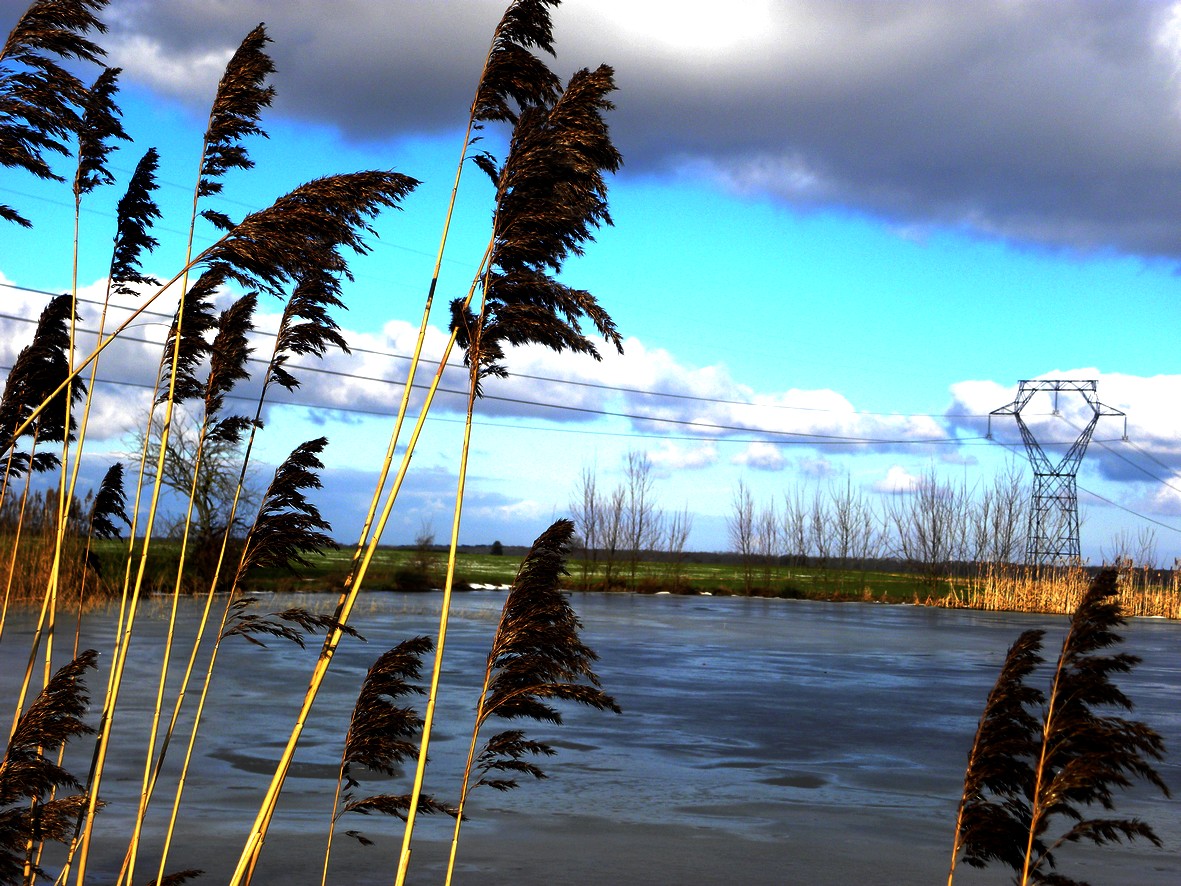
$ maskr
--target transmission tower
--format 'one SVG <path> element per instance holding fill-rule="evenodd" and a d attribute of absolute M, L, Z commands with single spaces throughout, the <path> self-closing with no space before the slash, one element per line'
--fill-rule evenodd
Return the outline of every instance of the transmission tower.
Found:
<path fill-rule="evenodd" d="M 1021 380 L 1014 402 L 990 412 L 988 434 L 991 439 L 991 416 L 1012 415 L 1017 422 L 1034 474 L 1025 563 L 1035 566 L 1073 564 L 1081 561 L 1077 490 L 1077 471 L 1100 417 L 1119 416 L 1124 418 L 1123 439 L 1127 439 L 1126 413 L 1103 404 L 1097 398 L 1097 380 Z M 1036 393 L 1045 391 L 1053 396 L 1053 415 L 1059 415 L 1059 394 L 1077 392 L 1091 409 L 1091 416 L 1074 443 L 1057 464 L 1052 463 L 1020 414 Z"/>

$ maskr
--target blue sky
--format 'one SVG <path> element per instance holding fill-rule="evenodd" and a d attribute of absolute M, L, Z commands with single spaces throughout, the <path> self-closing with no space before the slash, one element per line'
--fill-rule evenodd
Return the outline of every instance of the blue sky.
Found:
<path fill-rule="evenodd" d="M 626 164 L 611 189 L 612 226 L 565 268 L 565 280 L 595 293 L 625 336 L 625 356 L 596 362 L 528 349 L 509 355 L 510 380 L 490 382 L 480 407 L 463 541 L 525 543 L 569 507 L 583 469 L 593 466 L 604 489 L 616 484 L 628 450 L 652 459 L 661 506 L 695 513 L 692 548 L 724 550 L 733 491 L 741 480 L 761 502 L 849 480 L 871 497 L 900 494 L 929 472 L 969 485 L 984 484 L 1022 453 L 983 439 L 985 414 L 1011 401 L 1019 378 L 1098 378 L 1100 400 L 1128 414 L 1128 444 L 1119 421 L 1104 419 L 1080 474 L 1084 554 L 1097 561 L 1122 533 L 1154 532 L 1159 562 L 1181 555 L 1181 383 L 1175 348 L 1181 225 L 1181 12 L 1168 3 L 940 2 L 687 2 L 569 0 L 554 11 L 558 72 L 610 62 L 620 87 L 610 122 Z M 327 363 L 341 375 L 308 377 L 297 404 L 270 410 L 262 455 L 273 464 L 304 438 L 329 436 L 323 507 L 342 541 L 354 537 L 387 438 L 400 375 L 419 316 L 475 78 L 502 5 L 496 2 L 120 2 L 105 11 L 109 63 L 121 66 L 125 126 L 134 139 L 112 162 L 121 184 L 98 193 L 85 214 L 82 288 L 100 292 L 113 206 L 141 151 L 154 144 L 162 153 L 163 244 L 147 266 L 161 276 L 175 267 L 206 109 L 225 61 L 246 31 L 264 20 L 274 41 L 277 99 L 262 121 L 271 138 L 248 143 L 257 169 L 228 177 L 221 210 L 240 217 L 314 175 L 390 167 L 424 181 L 399 210 L 379 219 L 372 254 L 356 261 L 341 322 L 356 353 Z M 3 282 L 53 292 L 69 287 L 69 191 L 8 170 L 0 174 L 0 197 L 34 220 L 32 232 L 6 229 L 0 249 Z M 385 540 L 407 542 L 425 521 L 446 534 L 458 455 L 458 400 L 442 399 Z M 469 167 L 444 267 L 439 304 L 465 291 L 488 232 L 490 189 L 480 172 Z M 125 388 L 101 412 L 92 448 L 96 458 L 125 447 L 136 395 Z M 1042 440 L 1073 440 L 1074 429 L 1045 406 L 1030 411 Z M 5 312 L 35 316 L 45 296 L 9 287 Z M 146 346 L 116 363 L 125 380 L 152 374 Z M 2 357 L 8 366 L 29 326 L 9 320 Z M 0 0 L 2 20 L 14 23 L 24 4 Z M 1018 443 L 1010 421 L 997 428 L 999 441 Z M 1064 418 L 1078 422 L 1080 401 L 1063 403 Z M 445 337 L 439 315 L 427 350 Z M 505 134 L 490 129 L 487 143 L 495 152 Z"/>

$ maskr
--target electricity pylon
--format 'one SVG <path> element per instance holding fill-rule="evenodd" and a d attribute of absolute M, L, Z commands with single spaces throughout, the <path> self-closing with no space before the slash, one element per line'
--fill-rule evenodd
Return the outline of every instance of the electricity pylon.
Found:
<path fill-rule="evenodd" d="M 994 415 L 1012 415 L 1017 422 L 1034 474 L 1025 563 L 1036 566 L 1073 564 L 1081 562 L 1079 523 L 1077 497 L 1077 471 L 1100 417 L 1119 416 L 1125 418 L 1123 439 L 1127 439 L 1126 413 L 1103 404 L 1097 398 L 1097 381 L 1065 379 L 1045 380 L 1020 380 L 1016 397 L 1012 403 L 992 411 L 989 415 L 988 437 L 991 438 L 991 422 Z M 1052 464 L 1020 413 L 1035 395 L 1043 390 L 1053 395 L 1053 415 L 1059 415 L 1059 393 L 1079 393 L 1091 409 L 1092 415 L 1071 447 L 1057 464 Z"/>

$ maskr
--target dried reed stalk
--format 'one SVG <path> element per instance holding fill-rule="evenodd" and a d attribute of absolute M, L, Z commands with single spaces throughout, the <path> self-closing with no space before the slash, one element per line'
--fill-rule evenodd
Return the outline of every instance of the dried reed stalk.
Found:
<path fill-rule="evenodd" d="M 318 616 L 303 610 L 291 610 L 260 618 L 244 611 L 253 600 L 237 601 L 235 595 L 244 576 L 254 567 L 287 567 L 306 564 L 305 554 L 337 546 L 325 533 L 330 527 L 304 493 L 305 489 L 321 487 L 318 472 L 324 468 L 318 457 L 328 442 L 324 437 L 299 445 L 276 471 L 247 537 L 230 591 L 217 638 L 213 645 L 175 795 L 160 862 L 161 877 L 171 845 L 185 782 L 222 639 L 231 636 L 242 636 L 259 645 L 258 635 L 278 636 L 303 645 L 301 630 L 343 631 L 357 637 L 357 633 L 330 616 Z"/>
<path fill-rule="evenodd" d="M 612 222 L 607 207 L 605 173 L 617 171 L 622 161 L 611 140 L 603 115 L 612 106 L 607 97 L 614 89 L 612 69 L 603 65 L 595 71 L 579 70 L 551 107 L 526 107 L 517 119 L 506 162 L 498 168 L 487 154 L 477 161 L 498 187 L 493 226 L 493 246 L 482 283 L 482 302 L 477 316 L 459 302 L 452 302 L 452 329 L 464 350 L 469 372 L 468 400 L 436 652 L 411 805 L 408 814 L 396 883 L 402 886 L 409 870 L 416 801 L 423 782 L 444 649 L 468 462 L 474 405 L 486 376 L 504 377 L 504 346 L 538 343 L 560 352 L 567 350 L 600 358 L 595 345 L 580 331 L 579 320 L 588 317 L 602 336 L 621 351 L 621 340 L 610 318 L 589 292 L 574 289 L 554 279 L 569 254 L 579 254 L 598 226 Z"/>
<path fill-rule="evenodd" d="M 67 142 L 81 129 L 80 113 L 87 101 L 87 88 L 63 63 L 80 61 L 98 64 L 105 52 L 86 36 L 92 31 L 105 32 L 106 28 L 95 14 L 106 6 L 106 0 L 37 0 L 31 4 L 8 35 L 0 53 L 0 165 L 22 169 L 43 180 L 64 181 L 50 166 L 45 154 L 68 155 Z M 0 203 L 0 218 L 29 228 L 32 224 L 11 207 Z"/>
<path fill-rule="evenodd" d="M 187 290 L 189 269 L 202 259 L 192 259 L 194 232 L 200 197 L 220 192 L 219 176 L 230 168 L 248 168 L 252 165 L 247 153 L 239 143 L 241 135 L 262 133 L 257 123 L 262 108 L 270 103 L 274 91 L 264 83 L 274 67 L 263 48 L 268 40 L 263 26 L 259 25 L 246 38 L 231 58 L 216 91 L 203 141 L 197 182 L 194 188 L 184 268 L 173 278 L 182 280 L 182 292 Z M 117 646 L 94 771 L 95 782 L 101 778 L 110 720 L 113 715 L 125 652 L 125 644 L 129 642 L 149 547 L 162 481 L 176 385 L 184 316 L 184 298 L 179 301 L 174 328 L 174 343 L 155 479 L 149 504 L 147 522 L 135 584 L 130 596 L 122 643 Z M 83 886 L 94 812 L 92 807 L 88 812 L 82 838 L 77 883 Z M 223 262 L 211 264 L 210 270 L 221 281 L 232 267 Z M 223 214 L 207 214 L 207 218 L 220 229 L 232 228 Z M 150 436 L 152 424 L 150 415 L 145 438 Z M 135 498 L 138 512 L 139 492 L 138 487 Z M 231 236 L 234 231 L 228 230 L 223 240 Z M 134 852 L 130 864 L 134 868 Z"/>
<path fill-rule="evenodd" d="M 1114 789 L 1128 788 L 1134 779 L 1146 780 L 1168 796 L 1167 788 L 1150 763 L 1164 756 L 1161 737 L 1145 723 L 1098 712 L 1102 708 L 1132 709 L 1132 702 L 1112 683 L 1112 676 L 1130 671 L 1140 659 L 1125 653 L 1104 653 L 1123 639 L 1114 630 L 1125 623 L 1116 597 L 1117 572 L 1110 569 L 1102 571 L 1091 583 L 1073 615 L 1055 667 L 1049 695 L 1027 686 L 1025 680 L 1042 661 L 1038 632 L 1026 632 L 1011 649 L 987 704 L 969 759 L 954 850 L 967 864 L 981 868 L 995 860 L 1013 869 L 1017 884 L 1050 883 L 1060 886 L 1082 886 L 1076 880 L 1057 872 L 1054 853 L 1065 844 L 1085 840 L 1099 845 L 1141 838 L 1160 844 L 1150 825 L 1135 819 L 1087 816 L 1087 808 L 1097 804 L 1106 812 L 1115 809 Z M 1058 816 L 1070 820 L 1066 829 L 1054 837 L 1049 827 Z M 948 884 L 954 876 L 954 856 Z"/>
<path fill-rule="evenodd" d="M 325 852 L 321 886 L 326 886 L 334 833 L 337 821 L 348 812 L 391 814 L 404 819 L 410 796 L 385 794 L 357 798 L 352 791 L 360 785 L 356 772 L 357 766 L 389 776 L 397 775 L 397 764 L 414 755 L 417 749 L 415 738 L 421 729 L 422 719 L 414 709 L 399 701 L 406 695 L 425 695 L 425 690 L 414 682 L 421 678 L 422 656 L 432 651 L 433 644 L 429 637 L 416 637 L 401 643 L 381 655 L 368 670 L 352 713 L 342 752 Z M 420 812 L 449 811 L 431 798 L 425 796 L 420 799 Z M 366 846 L 373 842 L 355 829 L 344 833 Z"/>
<path fill-rule="evenodd" d="M 507 730 L 489 738 L 477 758 L 476 749 L 481 729 L 492 715 L 506 719 L 526 718 L 560 725 L 561 713 L 549 702 L 557 700 L 572 701 L 600 710 L 622 711 L 612 697 L 603 692 L 593 666 L 598 656 L 579 639 L 581 624 L 560 587 L 575 525 L 569 520 L 558 520 L 539 536 L 523 561 L 503 607 L 487 663 L 462 782 L 445 883 L 451 884 L 466 800 L 470 787 L 485 785 L 502 791 L 516 788 L 518 773 L 545 779 L 545 772 L 527 757 L 551 756 L 555 753 L 549 744 L 526 739 L 522 730 Z M 475 784 L 470 783 L 474 765 L 477 776 Z"/>
<path fill-rule="evenodd" d="M 213 322 L 204 301 L 197 310 L 192 310 L 185 337 L 196 341 L 181 349 L 185 368 L 180 386 L 186 395 L 201 397 L 203 406 L 177 565 L 156 698 L 145 761 L 139 809 L 134 823 L 126 861 L 127 882 L 132 880 L 141 832 L 155 784 L 154 774 L 155 742 L 158 733 L 175 632 L 177 611 L 185 570 L 192 518 L 202 466 L 202 456 L 208 441 L 237 441 L 248 422 L 237 416 L 220 417 L 225 398 L 235 384 L 249 377 L 245 365 L 251 350 L 246 339 L 253 327 L 251 319 L 258 300 L 252 293 L 236 301 Z M 208 356 L 209 372 L 203 384 L 193 375 L 197 364 L 204 355 Z M 206 344 L 204 336 L 216 327 L 216 333 L 211 343 Z M 165 750 L 162 746 L 160 757 L 162 763 Z"/>

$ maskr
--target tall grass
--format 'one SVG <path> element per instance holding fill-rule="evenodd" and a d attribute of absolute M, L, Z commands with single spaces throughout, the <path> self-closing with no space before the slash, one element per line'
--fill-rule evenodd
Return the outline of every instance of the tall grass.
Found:
<path fill-rule="evenodd" d="M 143 155 L 120 206 L 107 293 L 149 295 L 116 329 L 108 330 L 105 300 L 95 349 L 76 353 L 74 294 L 57 300 L 26 360 L 13 372 L 0 416 L 7 497 L 11 479 L 42 469 L 59 469 L 55 534 L 24 518 L 31 496 L 22 490 L 7 548 L 10 581 L 44 535 L 55 535 L 52 563 L 43 570 L 26 570 L 19 597 L 42 601 L 48 682 L 59 587 L 85 587 L 63 555 L 111 532 L 111 517 L 123 510 L 123 495 L 102 490 L 111 508 L 84 526 L 68 512 L 84 456 L 81 439 L 71 454 L 74 398 L 88 395 L 81 413 L 84 437 L 101 354 L 155 301 L 179 290 L 172 327 L 160 353 L 157 389 L 144 428 L 139 472 L 130 496 L 132 523 L 124 564 L 119 619 L 90 771 L 78 808 L 80 816 L 59 881 L 85 883 L 101 784 L 146 577 L 176 409 L 185 401 L 203 402 L 192 482 L 172 587 L 172 608 L 148 741 L 140 803 L 120 882 L 134 881 L 139 836 L 205 628 L 203 619 L 167 726 L 161 734 L 178 596 L 186 573 L 191 519 L 205 441 L 250 432 L 241 471 L 245 474 L 268 386 L 297 387 L 291 356 L 322 356 L 330 345 L 348 349 L 329 312 L 343 307 L 341 283 L 350 279 L 345 250 L 364 254 L 372 217 L 397 204 L 418 182 L 395 172 L 362 172 L 316 178 L 239 221 L 212 204 L 225 191 L 227 173 L 247 174 L 253 165 L 245 141 L 264 135 L 260 116 L 273 97 L 266 27 L 259 24 L 232 55 L 214 99 L 202 145 L 183 258 L 167 280 L 142 273 L 140 263 L 157 244 L 149 229 L 161 216 L 152 196 L 158 157 L 153 149 Z M 482 303 L 464 329 L 452 329 L 472 364 L 471 405 L 484 376 L 501 374 L 505 347 L 536 340 L 558 349 L 596 353 L 576 324 L 584 314 L 617 346 L 615 329 L 590 294 L 558 283 L 552 276 L 600 223 L 609 222 L 601 173 L 619 166 L 601 119 L 612 84 L 609 69 L 580 72 L 565 89 L 534 51 L 553 53 L 550 0 L 512 2 L 495 31 L 469 114 L 460 154 L 465 161 L 475 133 L 488 123 L 506 123 L 516 134 L 503 165 L 484 152 L 472 159 L 498 183 L 493 233 L 463 310 L 479 288 Z M 52 167 L 53 155 L 75 158 L 72 293 L 78 292 L 82 196 L 114 182 L 105 160 L 115 141 L 127 139 L 118 119 L 117 70 L 104 68 L 90 87 L 71 72 L 78 61 L 101 66 L 102 49 L 89 35 L 103 32 L 101 0 L 36 0 L 5 42 L 0 71 L 0 162 L 43 178 L 66 182 Z M 323 439 L 299 446 L 281 468 L 243 545 L 233 587 L 255 566 L 285 566 L 329 542 L 328 527 L 303 491 L 317 487 Z M 329 634 L 309 687 L 307 708 L 340 637 L 357 633 L 346 623 L 352 602 L 343 598 L 336 617 L 319 617 L 298 609 L 260 615 L 231 590 L 216 643 L 238 635 L 261 645 L 268 635 L 302 642 L 304 632 L 326 628 Z M 245 378 L 242 362 L 255 292 L 285 300 L 283 319 L 254 420 L 218 414 L 229 386 Z M 265 799 L 235 880 L 249 882 L 282 782 L 288 752 Z M 391 457 L 381 471 L 357 549 L 376 543 L 410 461 L 411 444 L 378 526 L 372 526 Z M 420 341 L 425 335 L 464 161 L 460 161 L 423 316 Z M 215 336 L 212 299 L 231 287 L 247 290 Z M 195 230 L 202 220 L 217 231 L 213 244 L 195 251 Z M 388 448 L 393 455 L 409 400 L 409 378 Z M 62 441 L 61 457 L 37 452 L 36 443 Z M 30 224 L 16 209 L 4 206 L 0 217 L 20 225 Z M 157 881 L 183 881 L 191 872 L 166 875 L 164 852 Z M 346 583 L 354 596 L 365 574 L 360 564 Z M 445 628 L 441 626 L 433 666 L 437 684 Z M 422 778 L 409 805 L 408 844 Z M 306 711 L 301 713 L 288 748 L 294 749 Z M 182 771 L 171 821 L 175 824 L 184 778 Z M 14 445 L 23 436 L 34 444 L 23 454 Z M 425 764 L 429 714 L 419 755 Z M 201 715 L 198 709 L 190 739 L 190 755 Z M 206 612 L 217 585 L 216 575 L 207 595 Z M 345 762 L 365 763 L 353 750 Z"/>
<path fill-rule="evenodd" d="M 1125 623 L 1117 597 L 1117 570 L 1105 569 L 1091 580 L 1074 610 L 1046 693 L 1028 683 L 1043 662 L 1040 652 L 1045 631 L 1025 631 L 1011 647 L 984 710 L 969 757 L 948 879 L 951 886 L 958 857 L 978 868 L 996 862 L 1013 870 L 1018 886 L 1040 883 L 1085 886 L 1057 870 L 1062 850 L 1083 840 L 1099 846 L 1141 838 L 1161 846 L 1152 826 L 1140 820 L 1115 816 L 1116 791 L 1130 787 L 1135 780 L 1146 781 L 1168 796 L 1170 792 L 1152 764 L 1164 758 L 1164 744 L 1159 734 L 1146 724 L 1110 712 L 1129 712 L 1134 705 L 1113 681 L 1139 664 L 1137 656 L 1109 651 L 1123 641 L 1116 630 Z"/>
<path fill-rule="evenodd" d="M 977 573 L 943 601 L 948 605 L 987 610 L 1033 612 L 1063 614 L 1075 611 L 1091 583 L 1094 571 L 1079 566 L 1029 568 L 1010 565 L 984 564 Z M 1117 592 L 1122 611 L 1129 616 L 1181 619 L 1181 591 L 1178 587 L 1177 570 L 1164 572 L 1147 567 L 1136 567 L 1130 560 L 1119 564 L 1121 580 Z"/>

